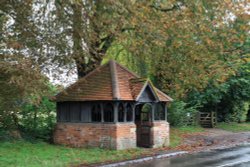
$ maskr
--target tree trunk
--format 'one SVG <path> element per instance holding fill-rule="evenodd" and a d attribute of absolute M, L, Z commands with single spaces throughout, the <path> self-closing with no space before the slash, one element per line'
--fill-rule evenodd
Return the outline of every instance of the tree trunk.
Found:
<path fill-rule="evenodd" d="M 100 38 L 101 36 L 101 32 L 97 25 L 99 23 L 95 23 L 95 22 L 94 18 L 88 19 L 87 20 L 83 18 L 82 10 L 82 6 L 76 3 L 72 5 L 73 13 L 73 56 L 77 67 L 77 71 L 78 77 L 79 78 L 83 77 L 91 71 L 95 69 L 96 67 L 100 66 L 104 56 L 111 45 L 114 39 L 114 37 L 112 34 L 108 34 L 106 38 Z M 89 22 L 87 26 L 83 26 L 84 22 Z M 93 38 L 91 34 L 88 33 L 95 33 L 94 37 Z M 83 42 L 86 46 L 87 44 L 86 48 L 83 48 Z M 89 28 L 91 31 L 86 30 Z M 95 17 L 99 17 L 96 14 Z M 87 40 L 89 41 L 84 41 L 83 39 Z M 84 37 L 87 35 L 89 37 Z"/>
<path fill-rule="evenodd" d="M 38 109 L 35 105 L 34 107 L 34 112 L 33 123 L 33 127 L 35 131 L 37 127 L 37 111 Z"/>

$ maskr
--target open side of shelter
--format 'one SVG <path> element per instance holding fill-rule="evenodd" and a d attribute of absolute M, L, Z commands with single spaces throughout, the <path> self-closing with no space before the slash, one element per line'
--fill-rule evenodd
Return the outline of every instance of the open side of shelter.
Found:
<path fill-rule="evenodd" d="M 167 103 L 173 100 L 171 98 L 153 86 L 149 80 L 141 78 L 126 69 L 126 68 L 111 60 L 106 64 L 99 67 L 61 92 L 55 97 L 57 104 L 57 124 L 54 133 L 54 143 L 77 147 L 98 147 L 116 149 L 125 149 L 139 147 L 157 147 L 169 145 L 169 125 L 167 121 Z"/>

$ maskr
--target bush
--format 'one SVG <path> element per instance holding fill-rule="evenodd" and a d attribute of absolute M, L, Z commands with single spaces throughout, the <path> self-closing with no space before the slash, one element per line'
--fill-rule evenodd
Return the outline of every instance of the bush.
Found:
<path fill-rule="evenodd" d="M 247 64 L 242 65 L 238 71 L 235 76 L 231 76 L 228 80 L 223 83 L 219 85 L 214 84 L 212 80 L 210 84 L 209 84 L 207 88 L 202 91 L 194 90 L 189 94 L 187 101 L 192 105 L 200 105 L 199 110 L 207 112 L 216 111 L 218 117 L 218 121 L 223 122 L 221 121 L 232 122 L 245 122 L 248 114 L 250 116 L 249 110 L 250 96 L 250 63 L 245 63 Z"/>
<path fill-rule="evenodd" d="M 243 101 L 241 102 L 235 102 L 232 106 L 231 112 L 228 112 L 225 116 L 225 122 L 236 122 L 240 123 L 245 122 L 247 121 L 247 117 L 249 109 L 249 102 L 245 102 Z"/>
<path fill-rule="evenodd" d="M 40 94 L 33 94 L 29 96 L 22 99 L 18 99 L 16 102 L 18 105 L 16 111 L 7 110 L 7 109 L 3 110 L 0 113 L 0 140 L 4 140 L 22 138 L 30 140 L 37 139 L 41 139 L 47 141 L 51 140 L 52 133 L 56 120 L 56 107 L 55 103 L 50 101 L 48 96 L 54 95 L 56 91 L 55 87 L 49 84 L 47 89 L 44 93 L 44 97 Z"/>
<path fill-rule="evenodd" d="M 26 139 L 40 139 L 45 140 L 47 141 L 51 139 L 53 129 L 56 122 L 56 116 L 55 107 L 56 109 L 55 103 L 50 101 L 47 97 L 43 97 L 40 103 L 38 104 L 32 104 L 28 103 L 23 106 L 23 109 L 19 116 L 20 116 L 19 120 L 19 126 L 22 132 L 23 137 Z"/>
<path fill-rule="evenodd" d="M 194 125 L 195 123 L 196 125 L 195 118 L 196 117 L 198 110 L 197 112 L 196 106 L 190 107 L 188 107 L 187 103 L 186 103 L 182 101 L 176 101 L 172 102 L 169 108 L 168 113 L 168 122 L 173 126 L 186 126 L 190 124 L 190 123 Z"/>

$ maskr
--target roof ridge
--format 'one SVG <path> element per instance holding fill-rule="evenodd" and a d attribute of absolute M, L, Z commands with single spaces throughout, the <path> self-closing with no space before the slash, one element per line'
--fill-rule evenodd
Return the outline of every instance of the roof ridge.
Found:
<path fill-rule="evenodd" d="M 120 95 L 119 88 L 118 79 L 116 65 L 114 60 L 110 60 L 109 63 L 110 71 L 111 75 L 112 89 L 113 99 L 120 99 Z"/>
<path fill-rule="evenodd" d="M 129 79 L 129 82 L 135 83 L 140 82 L 145 82 L 149 79 L 148 78 L 142 77 L 140 78 L 133 78 Z"/>

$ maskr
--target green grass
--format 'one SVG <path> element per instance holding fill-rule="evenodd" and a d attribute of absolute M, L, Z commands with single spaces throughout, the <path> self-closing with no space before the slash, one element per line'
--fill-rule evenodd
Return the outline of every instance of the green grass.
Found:
<path fill-rule="evenodd" d="M 81 148 L 71 148 L 62 146 L 54 145 L 42 142 L 31 143 L 26 141 L 14 141 L 10 142 L 0 142 L 0 167 L 45 167 L 57 167 L 73 165 L 82 164 L 89 164 L 102 162 L 109 161 L 113 161 L 124 160 L 138 157 L 144 154 L 149 154 L 154 151 L 150 149 L 145 149 L 137 148 L 139 149 L 122 150 L 118 151 L 114 150 L 109 150 L 94 148 L 85 149 Z M 170 138 L 171 142 L 170 147 L 175 147 L 181 143 L 182 137 L 184 135 L 203 131 L 201 127 L 187 126 L 189 127 L 175 128 L 171 127 L 170 134 Z"/>
<path fill-rule="evenodd" d="M 229 131 L 236 132 L 250 131 L 250 124 L 249 122 L 247 123 L 219 123 L 217 124 L 217 128 L 218 128 Z"/>
<path fill-rule="evenodd" d="M 67 166 L 81 163 L 85 163 L 87 164 L 92 163 L 96 163 L 106 161 L 122 160 L 132 158 L 140 155 L 146 152 L 145 150 L 141 149 L 121 150 L 123 151 L 108 150 L 95 148 L 85 149 L 69 148 L 62 146 L 58 146 L 46 143 L 41 142 L 35 143 L 31 143 L 23 141 L 17 141 L 13 142 L 4 142 L 0 143 L 0 167 L 10 167 L 14 166 L 23 167 L 52 167 Z"/>
<path fill-rule="evenodd" d="M 188 126 L 184 127 L 178 127 L 180 128 L 175 127 L 171 127 L 170 130 L 170 147 L 174 148 L 175 147 L 179 145 L 180 145 L 184 135 L 189 134 L 200 132 L 202 132 L 205 130 L 201 127 L 197 126 Z"/>

